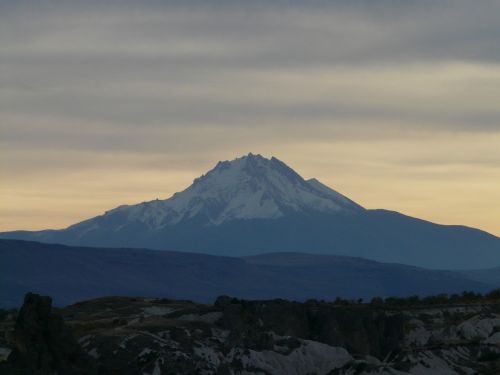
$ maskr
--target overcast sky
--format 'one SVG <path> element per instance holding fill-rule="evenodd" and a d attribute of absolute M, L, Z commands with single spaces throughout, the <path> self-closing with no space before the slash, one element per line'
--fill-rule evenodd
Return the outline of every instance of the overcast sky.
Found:
<path fill-rule="evenodd" d="M 118 205 L 171 196 L 221 160 L 231 159 L 249 152 L 278 157 L 306 178 L 315 177 L 368 208 L 386 208 L 445 224 L 464 224 L 500 234 L 500 1 L 355 0 L 335 1 L 80 1 L 0 1 L 0 230 L 59 228 L 101 213 Z"/>

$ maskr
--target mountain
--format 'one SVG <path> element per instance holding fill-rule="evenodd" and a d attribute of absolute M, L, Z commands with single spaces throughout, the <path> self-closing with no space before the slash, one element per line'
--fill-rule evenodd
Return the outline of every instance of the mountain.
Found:
<path fill-rule="evenodd" d="M 472 290 L 482 292 L 492 289 L 494 285 L 473 281 L 456 272 L 431 270 L 396 264 L 386 264 L 358 258 L 294 253 L 276 253 L 242 258 L 142 249 L 108 249 L 75 247 L 14 240 L 0 240 L 0 307 L 19 306 L 25 293 L 31 291 L 51 295 L 57 305 L 64 305 L 85 299 L 111 295 L 157 297 L 188 299 L 200 302 L 212 302 L 217 296 L 225 294 L 248 299 L 284 298 L 301 301 L 312 298 L 330 300 L 340 297 L 353 299 L 392 296 L 426 295 L 442 293 L 459 293 L 465 290 Z"/>
<path fill-rule="evenodd" d="M 282 162 L 273 157 L 269 160 L 259 155 L 250 154 L 232 161 L 219 162 L 214 169 L 194 181 L 190 187 L 166 200 L 156 200 L 131 206 L 125 205 L 109 211 L 97 221 L 92 219 L 68 228 L 82 232 L 97 231 L 103 227 L 116 232 L 124 231 L 130 223 L 137 225 L 142 224 L 148 231 L 159 231 L 166 227 L 192 222 L 209 226 L 218 226 L 236 220 L 261 219 L 276 219 L 295 214 L 312 214 L 316 213 L 331 214 L 342 212 L 353 213 L 363 211 L 362 207 L 314 179 L 307 181 Z"/>
<path fill-rule="evenodd" d="M 301 252 L 355 256 L 385 262 L 395 262 L 436 269 L 477 269 L 500 265 L 500 239 L 480 230 L 459 226 L 447 226 L 435 224 L 386 210 L 368 210 L 315 179 L 306 180 L 276 158 L 267 159 L 259 155 L 249 154 L 236 160 L 220 162 L 206 174 L 195 180 L 191 186 L 167 199 L 117 207 L 101 215 L 60 230 L 48 230 L 35 232 L 19 231 L 1 233 L 0 238 L 29 240 L 83 246 L 154 248 L 163 250 L 192 251 L 216 255 L 246 256 L 267 252 Z"/>

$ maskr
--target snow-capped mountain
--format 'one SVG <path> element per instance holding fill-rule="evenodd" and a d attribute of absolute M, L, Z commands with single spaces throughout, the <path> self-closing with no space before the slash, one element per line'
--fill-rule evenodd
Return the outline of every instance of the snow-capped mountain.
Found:
<path fill-rule="evenodd" d="M 314 179 L 306 180 L 276 158 L 267 159 L 259 155 L 249 154 L 236 160 L 220 162 L 211 170 L 195 180 L 191 186 L 167 199 L 120 206 L 101 215 L 60 230 L 49 230 L 34 232 L 19 231 L 0 233 L 0 238 L 19 239 L 84 246 L 131 247 L 200 252 L 216 255 L 250 255 L 268 252 L 302 252 L 356 256 L 384 262 L 394 262 L 432 268 L 450 269 L 485 268 L 500 265 L 500 239 L 487 233 L 475 229 L 458 226 L 443 226 L 384 210 L 368 210 Z"/>
<path fill-rule="evenodd" d="M 193 184 L 184 191 L 174 194 L 171 198 L 164 200 L 155 200 L 131 206 L 121 206 L 104 214 L 107 215 L 123 214 L 129 221 L 144 223 L 149 228 L 155 230 L 187 220 L 200 220 L 209 225 L 219 225 L 230 220 L 241 219 L 276 219 L 291 213 L 301 213 L 305 214 L 317 212 L 331 214 L 342 212 L 357 212 L 364 209 L 339 193 L 322 184 L 315 179 L 305 180 L 285 164 L 276 158 L 267 159 L 259 155 L 250 154 L 233 160 L 220 162 L 206 174 L 194 180 Z"/>

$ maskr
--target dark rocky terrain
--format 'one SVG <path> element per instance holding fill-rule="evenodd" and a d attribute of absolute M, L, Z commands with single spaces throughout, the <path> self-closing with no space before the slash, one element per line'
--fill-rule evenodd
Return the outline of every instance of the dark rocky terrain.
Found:
<path fill-rule="evenodd" d="M 211 306 L 187 301 L 122 297 L 109 297 L 82 302 L 50 312 L 50 300 L 29 294 L 18 316 L 14 332 L 12 317 L 3 319 L 3 330 L 8 332 L 5 344 L 14 350 L 7 361 L 0 366 L 0 373 L 12 373 L 19 368 L 31 368 L 33 374 L 77 374 L 81 373 L 96 374 L 298 374 L 496 374 L 500 373 L 500 300 L 484 300 L 480 303 L 438 304 L 427 305 L 421 301 L 412 306 L 400 306 L 388 304 L 327 303 L 313 300 L 303 303 L 282 300 L 250 301 L 221 297 Z"/>
<path fill-rule="evenodd" d="M 56 373 L 67 374 L 89 374 L 94 372 L 96 368 L 92 360 L 79 344 L 61 315 L 52 312 L 52 302 L 50 297 L 28 293 L 25 297 L 24 303 L 18 314 L 14 326 L 7 324 L 13 321 L 11 316 L 4 316 L 2 326 L 3 336 L 2 341 L 3 347 L 2 354 L 9 357 L 7 363 L 0 363 L 0 374 L 52 374 Z"/>

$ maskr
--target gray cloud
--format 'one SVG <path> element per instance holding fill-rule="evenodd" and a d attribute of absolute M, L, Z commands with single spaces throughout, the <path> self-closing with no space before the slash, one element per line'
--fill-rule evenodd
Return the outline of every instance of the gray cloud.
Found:
<path fill-rule="evenodd" d="M 276 71 L 315 75 L 315 71 L 332 68 L 371 69 L 375 66 L 388 66 L 401 71 L 409 64 L 429 65 L 456 62 L 497 65 L 500 55 L 500 3 L 493 1 L 442 1 L 313 2 L 306 7 L 301 2 L 281 1 L 272 4 L 216 1 L 212 2 L 147 2 L 140 5 L 124 2 L 103 6 L 96 2 L 48 3 L 44 6 L 25 1 L 16 6 L 9 2 L 2 3 L 6 9 L 0 13 L 0 44 L 2 55 L 0 63 L 0 110 L 4 113 L 24 113 L 43 116 L 61 116 L 83 120 L 147 125 L 160 122 L 176 125 L 216 123 L 230 125 L 277 122 L 301 118 L 305 120 L 358 118 L 362 117 L 392 120 L 400 116 L 401 122 L 418 119 L 422 112 L 422 122 L 429 122 L 429 111 L 416 110 L 414 114 L 406 108 L 366 108 L 354 100 L 350 103 L 332 102 L 318 94 L 316 102 L 301 101 L 299 85 L 289 88 L 297 90 L 296 98 L 288 103 L 271 99 L 266 103 L 247 96 Z M 495 111 L 472 108 L 468 113 L 457 113 L 457 108 L 444 108 L 435 118 L 435 126 L 449 126 L 450 122 L 474 122 L 470 130 L 494 128 L 499 116 Z M 432 75 L 439 78 L 437 69 Z"/>
<path fill-rule="evenodd" d="M 500 95 L 500 2 L 491 0 L 397 1 L 216 1 L 108 1 L 21 1 L 0 1 L 0 144 L 11 172 L 28 169 L 28 157 L 20 158 L 19 153 L 77 150 L 82 158 L 89 153 L 165 154 L 177 161 L 189 154 L 195 159 L 228 147 L 245 152 L 262 144 L 350 140 L 419 138 L 430 134 L 479 133 L 500 132 L 500 109 L 495 101 Z M 69 168 L 68 161 L 51 157 L 46 160 L 46 168 L 58 165 Z M 32 164 L 43 170 L 43 162 L 38 160 Z M 73 165 L 80 165 L 75 155 Z"/>

